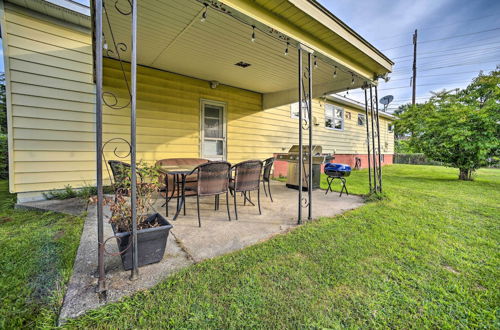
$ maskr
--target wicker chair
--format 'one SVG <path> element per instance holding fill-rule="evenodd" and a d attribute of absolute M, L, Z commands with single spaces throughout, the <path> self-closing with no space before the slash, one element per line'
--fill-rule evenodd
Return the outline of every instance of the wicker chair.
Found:
<path fill-rule="evenodd" d="M 196 184 L 192 185 L 183 184 L 183 191 L 186 197 L 190 192 L 190 195 L 196 195 L 197 199 L 197 211 L 199 227 L 201 227 L 200 210 L 200 196 L 215 196 L 215 209 L 218 210 L 219 199 L 219 195 L 226 193 L 226 202 L 228 217 L 230 221 L 231 219 L 229 205 L 229 189 L 228 191 L 231 164 L 224 161 L 214 161 L 199 165 L 187 176 L 188 178 L 193 175 L 196 177 Z"/>
<path fill-rule="evenodd" d="M 115 199 L 118 194 L 129 195 L 130 186 L 128 178 L 129 178 L 131 168 L 130 164 L 119 161 L 113 160 L 109 160 L 108 163 L 112 173 L 111 183 L 115 194 Z"/>
<path fill-rule="evenodd" d="M 161 206 L 165 206 L 166 210 L 166 215 L 168 218 L 168 204 L 170 200 L 174 197 L 179 198 L 178 193 L 176 189 L 173 175 L 162 174 L 161 181 L 159 182 L 164 182 L 164 185 L 160 188 L 160 192 L 165 198 L 165 203 Z M 189 166 L 198 165 L 204 164 L 210 161 L 206 159 L 194 158 L 172 158 L 170 159 L 166 159 L 158 160 L 156 163 L 157 166 L 169 166 L 178 165 L 180 166 L 185 165 Z M 188 187 L 192 187 L 196 186 L 196 175 L 191 175 L 186 178 L 186 183 L 185 183 Z M 187 190 L 186 194 L 193 196 L 196 194 L 191 190 Z M 184 205 L 184 214 L 186 213 L 185 208 L 185 202 Z"/>
<path fill-rule="evenodd" d="M 273 202 L 270 185 L 271 177 L 271 172 L 275 158 L 271 157 L 272 158 L 269 158 L 264 161 L 262 181 L 264 190 L 266 196 L 268 196 L 268 194 L 266 190 L 266 182 L 268 186 L 267 190 L 269 191 L 269 196 L 271 200 L 271 202 Z"/>
<path fill-rule="evenodd" d="M 257 198 L 258 204 L 259 214 L 261 214 L 260 199 L 260 183 L 263 163 L 259 160 L 251 160 L 247 161 L 241 162 L 231 167 L 231 173 L 234 169 L 234 177 L 230 179 L 229 188 L 234 199 L 236 221 L 238 218 L 236 196 L 237 191 L 243 193 L 245 205 L 247 200 L 254 205 L 250 198 L 250 192 L 257 190 L 258 194 Z"/>

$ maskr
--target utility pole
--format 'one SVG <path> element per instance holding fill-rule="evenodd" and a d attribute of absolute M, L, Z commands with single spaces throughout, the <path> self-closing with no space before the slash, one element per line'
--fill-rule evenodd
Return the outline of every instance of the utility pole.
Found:
<path fill-rule="evenodd" d="M 416 105 L 416 73 L 417 69 L 416 65 L 417 53 L 417 30 L 416 28 L 413 37 L 413 44 L 414 48 L 413 55 L 413 67 L 412 86 L 412 105 Z"/>

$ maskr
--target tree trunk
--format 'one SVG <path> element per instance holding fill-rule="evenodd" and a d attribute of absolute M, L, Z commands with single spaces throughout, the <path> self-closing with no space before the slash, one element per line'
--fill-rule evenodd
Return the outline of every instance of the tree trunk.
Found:
<path fill-rule="evenodd" d="M 459 171 L 459 180 L 463 180 L 470 181 L 472 180 L 472 170 L 470 169 L 466 169 L 460 168 Z"/>

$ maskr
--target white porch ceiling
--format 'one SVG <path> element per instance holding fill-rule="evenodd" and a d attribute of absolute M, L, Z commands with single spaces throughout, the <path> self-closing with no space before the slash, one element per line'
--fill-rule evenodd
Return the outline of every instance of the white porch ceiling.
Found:
<path fill-rule="evenodd" d="M 196 0 L 171 0 L 167 1 L 143 0 L 138 3 L 138 46 L 137 63 L 141 65 L 210 81 L 215 80 L 223 84 L 258 92 L 264 94 L 264 108 L 295 102 L 297 98 L 297 49 L 290 45 L 288 56 L 284 54 L 287 43 L 257 31 L 255 43 L 251 41 L 252 28 L 228 15 L 209 8 L 206 21 L 202 23 L 200 19 L 205 7 Z M 115 0 L 106 4 L 111 30 L 104 14 L 103 29 L 110 57 L 117 58 L 116 51 L 112 43 L 111 29 L 116 43 L 124 43 L 128 46 L 125 51 L 120 51 L 121 58 L 130 63 L 131 16 L 121 15 L 114 6 Z M 313 98 L 327 93 L 360 87 L 364 82 L 361 78 L 355 77 L 355 84 L 351 85 L 352 75 L 337 68 L 337 78 L 333 77 L 334 67 L 318 59 L 318 66 L 313 72 L 313 84 L 318 87 L 313 89 Z M 119 0 L 116 5 L 123 11 L 129 11 L 128 0 Z M 244 68 L 234 65 L 241 61 L 250 63 L 250 67 Z"/>

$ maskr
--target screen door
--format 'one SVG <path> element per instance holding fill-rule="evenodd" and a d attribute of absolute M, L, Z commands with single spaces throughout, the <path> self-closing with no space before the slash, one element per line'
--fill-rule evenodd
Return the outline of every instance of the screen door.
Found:
<path fill-rule="evenodd" d="M 225 112 L 225 105 L 224 103 L 202 100 L 201 112 L 202 118 L 201 122 L 202 148 L 202 158 L 213 160 L 225 160 L 226 151 Z"/>

